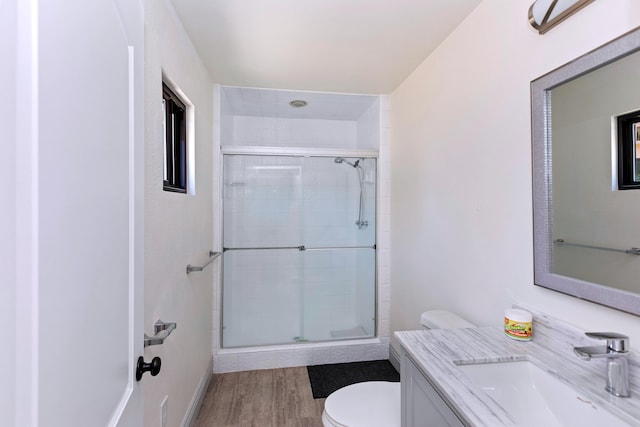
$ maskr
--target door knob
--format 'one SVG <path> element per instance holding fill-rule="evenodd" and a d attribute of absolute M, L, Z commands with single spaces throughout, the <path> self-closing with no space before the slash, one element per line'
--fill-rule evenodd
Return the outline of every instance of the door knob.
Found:
<path fill-rule="evenodd" d="M 140 356 L 137 361 L 136 378 L 137 381 L 140 381 L 142 377 L 145 372 L 149 371 L 152 376 L 156 376 L 160 372 L 161 368 L 161 359 L 157 356 L 152 359 L 149 363 L 144 362 L 144 357 Z"/>

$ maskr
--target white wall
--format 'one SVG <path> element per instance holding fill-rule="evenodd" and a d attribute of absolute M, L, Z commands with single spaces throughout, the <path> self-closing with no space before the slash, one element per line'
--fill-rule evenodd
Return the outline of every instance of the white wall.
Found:
<path fill-rule="evenodd" d="M 539 35 L 527 23 L 527 11 L 532 1 L 484 0 L 456 31 L 401 84 L 391 96 L 391 140 L 392 182 L 391 187 L 392 291 L 391 330 L 416 329 L 420 312 L 427 309 L 444 308 L 458 312 L 474 323 L 500 326 L 504 308 L 516 302 L 532 306 L 588 330 L 611 330 L 629 334 L 634 347 L 640 346 L 639 317 L 622 313 L 533 285 L 530 81 L 640 25 L 640 3 L 635 0 L 610 0 L 593 3 L 545 35 Z"/>
<path fill-rule="evenodd" d="M 2 207 L 0 211 L 0 276 L 3 282 L 0 286 L 0 322 L 3 326 L 3 344 L 0 348 L 0 416 L 0 425 L 13 426 L 15 421 L 16 350 L 16 256 L 16 185 L 3 185 Z M 16 0 L 0 2 L 0 56 L 6 61 L 0 69 L 0 81 L 6 82 L 8 88 L 13 90 L 7 90 L 0 105 L 0 129 L 3 129 L 2 151 L 5 161 L 0 169 L 0 183 L 15 183 L 16 177 L 15 161 L 16 157 L 16 117 L 15 113 L 16 97 L 16 13 Z"/>
<path fill-rule="evenodd" d="M 219 266 L 217 261 L 202 272 L 194 272 L 187 276 L 185 270 L 187 264 L 197 265 L 208 260 L 208 251 L 212 249 L 213 221 L 212 205 L 213 87 L 203 66 L 168 1 L 145 0 L 145 118 L 146 124 L 145 185 L 145 330 L 147 334 L 153 334 L 153 324 L 159 319 L 168 322 L 177 322 L 177 328 L 164 345 L 147 347 L 144 359 L 149 360 L 156 355 L 162 358 L 162 372 L 156 377 L 147 377 L 144 382 L 144 408 L 145 426 L 160 426 L 160 403 L 168 395 L 168 426 L 177 426 L 184 422 L 190 403 L 208 376 L 211 358 L 212 300 L 212 273 Z M 185 94 L 195 108 L 195 194 L 181 194 L 162 191 L 163 153 L 161 90 L 162 72 Z"/>

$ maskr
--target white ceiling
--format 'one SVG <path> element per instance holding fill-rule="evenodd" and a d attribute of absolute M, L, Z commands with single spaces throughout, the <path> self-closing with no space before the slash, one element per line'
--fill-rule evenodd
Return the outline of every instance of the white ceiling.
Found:
<path fill-rule="evenodd" d="M 482 0 L 170 0 L 176 12 L 209 71 L 213 81 L 226 85 L 354 93 L 390 93 L 429 55 Z"/>

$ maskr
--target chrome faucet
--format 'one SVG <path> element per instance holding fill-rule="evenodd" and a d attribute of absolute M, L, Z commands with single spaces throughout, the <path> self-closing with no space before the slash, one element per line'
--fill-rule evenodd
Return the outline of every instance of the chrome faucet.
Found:
<path fill-rule="evenodd" d="M 581 359 L 588 360 L 592 358 L 607 358 L 606 365 L 606 390 L 613 395 L 620 397 L 630 397 L 629 382 L 629 338 L 622 334 L 611 332 L 587 332 L 586 335 L 591 338 L 606 340 L 606 346 L 596 346 L 574 347 L 574 351 Z"/>

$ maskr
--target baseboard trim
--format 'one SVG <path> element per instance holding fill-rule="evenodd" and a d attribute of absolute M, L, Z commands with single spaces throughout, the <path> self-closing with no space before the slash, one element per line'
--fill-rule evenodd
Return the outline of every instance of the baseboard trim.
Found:
<path fill-rule="evenodd" d="M 204 375 L 201 380 L 189 406 L 182 423 L 182 427 L 191 427 L 197 417 L 213 374 L 213 359 L 211 359 Z"/>
<path fill-rule="evenodd" d="M 390 362 L 399 373 L 401 371 L 400 366 L 400 357 L 398 353 L 391 344 L 389 347 L 389 360 Z"/>

